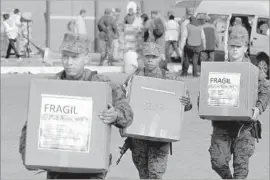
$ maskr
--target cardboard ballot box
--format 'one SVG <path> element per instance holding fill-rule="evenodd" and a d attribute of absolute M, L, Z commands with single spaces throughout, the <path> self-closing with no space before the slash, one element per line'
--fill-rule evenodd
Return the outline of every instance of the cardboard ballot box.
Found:
<path fill-rule="evenodd" d="M 178 98 L 185 95 L 186 90 L 184 82 L 175 81 L 171 80 L 166 80 L 148 77 L 134 76 L 132 82 L 130 89 L 130 105 L 134 113 L 134 118 L 132 123 L 128 128 L 124 129 L 122 135 L 124 136 L 155 141 L 172 142 L 180 140 L 180 136 L 181 124 L 183 120 L 184 107 Z"/>
<path fill-rule="evenodd" d="M 252 108 L 256 105 L 256 101 L 258 96 L 258 68 L 251 63 L 247 62 L 202 62 L 200 86 L 200 95 L 199 114 L 200 116 L 210 120 L 226 120 L 230 121 L 241 120 L 249 120 L 252 116 Z"/>
<path fill-rule="evenodd" d="M 30 88 L 27 128 L 26 144 L 25 165 L 31 168 L 47 169 L 52 171 L 61 172 L 86 173 L 95 173 L 102 172 L 108 169 L 109 161 L 109 152 L 111 127 L 103 123 L 97 115 L 107 108 L 107 103 L 111 103 L 112 95 L 111 89 L 108 83 L 98 82 L 75 81 L 35 79 L 31 81 Z"/>

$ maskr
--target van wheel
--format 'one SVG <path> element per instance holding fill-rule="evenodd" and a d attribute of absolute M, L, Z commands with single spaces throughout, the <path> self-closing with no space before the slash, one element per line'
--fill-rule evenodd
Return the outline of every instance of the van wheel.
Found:
<path fill-rule="evenodd" d="M 269 68 L 267 63 L 266 60 L 262 59 L 260 60 L 258 60 L 258 65 L 257 65 L 260 70 L 264 70 L 262 71 L 267 74 Z"/>

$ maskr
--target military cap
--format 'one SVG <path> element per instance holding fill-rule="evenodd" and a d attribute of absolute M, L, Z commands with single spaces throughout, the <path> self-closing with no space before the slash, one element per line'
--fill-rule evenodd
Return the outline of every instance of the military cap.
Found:
<path fill-rule="evenodd" d="M 89 47 L 89 39 L 85 36 L 73 33 L 65 33 L 64 36 L 64 38 L 60 47 L 60 50 L 63 51 L 67 51 L 80 54 L 83 53 L 87 52 Z"/>
<path fill-rule="evenodd" d="M 144 56 L 149 55 L 153 55 L 159 57 L 160 55 L 161 50 L 161 46 L 155 43 L 149 42 L 151 43 L 144 43 L 143 50 L 143 54 Z"/>
<path fill-rule="evenodd" d="M 248 45 L 249 41 L 249 37 L 247 29 L 241 25 L 236 25 L 234 26 L 233 26 L 229 33 L 228 44 L 229 45 L 241 46 Z"/>
<path fill-rule="evenodd" d="M 107 10 L 106 8 L 104 14 L 108 15 L 112 13 L 112 9 L 107 8 Z"/>

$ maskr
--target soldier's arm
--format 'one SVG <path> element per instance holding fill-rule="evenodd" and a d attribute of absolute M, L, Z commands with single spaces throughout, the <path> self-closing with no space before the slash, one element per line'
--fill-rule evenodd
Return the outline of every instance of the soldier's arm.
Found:
<path fill-rule="evenodd" d="M 190 111 L 191 110 L 193 106 L 191 102 L 191 100 L 189 105 L 185 106 L 184 111 Z M 189 91 L 190 90 L 186 89 L 186 97 L 189 97 L 190 99 Z"/>
<path fill-rule="evenodd" d="M 98 26 L 100 31 L 108 32 L 107 31 L 107 29 L 104 22 L 104 18 L 100 18 L 100 20 L 98 22 Z"/>
<path fill-rule="evenodd" d="M 267 107 L 269 103 L 269 97 L 270 85 L 269 80 L 265 79 L 260 81 L 259 80 L 258 95 L 258 99 L 256 105 L 256 107 L 258 107 L 260 111 L 260 114 L 262 114 L 265 110 Z"/>
<path fill-rule="evenodd" d="M 22 129 L 20 139 L 19 152 L 21 155 L 23 163 L 24 163 L 25 157 L 25 152 L 26 138 L 26 131 L 27 127 L 25 126 L 27 126 L 27 122 L 26 121 Z"/>
<path fill-rule="evenodd" d="M 29 168 L 26 166 L 25 165 L 25 155 L 26 143 L 26 139 L 27 125 L 27 121 L 26 121 L 23 127 L 21 132 L 19 148 L 19 152 L 21 155 L 22 161 L 24 165 L 27 170 L 32 171 L 39 170 L 37 169 L 33 169 Z"/>
<path fill-rule="evenodd" d="M 113 19 L 112 22 L 112 28 L 114 32 L 118 37 L 119 35 L 118 28 L 117 27 L 116 20 Z"/>
<path fill-rule="evenodd" d="M 183 83 L 183 81 L 179 75 L 175 75 L 171 73 L 166 72 L 166 79 L 174 80 L 178 81 L 182 81 Z M 190 100 L 190 104 L 186 106 L 185 105 L 184 111 L 188 111 L 192 109 L 193 106 L 191 101 Z M 189 91 L 190 90 L 186 89 L 186 95 L 185 96 L 190 98 Z"/>
<path fill-rule="evenodd" d="M 115 122 L 113 123 L 116 127 L 120 128 L 124 128 L 128 126 L 132 123 L 133 117 L 133 113 L 129 104 L 126 98 L 126 96 L 124 92 L 121 87 L 121 86 L 113 84 L 109 78 L 105 76 L 101 75 L 95 75 L 97 76 L 93 76 L 93 81 L 108 82 L 110 83 L 112 89 L 112 93 L 113 105 L 117 112 L 117 118 Z"/>

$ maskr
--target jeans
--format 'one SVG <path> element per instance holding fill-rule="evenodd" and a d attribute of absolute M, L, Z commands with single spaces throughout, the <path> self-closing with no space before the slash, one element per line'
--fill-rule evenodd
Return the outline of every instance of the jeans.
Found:
<path fill-rule="evenodd" d="M 9 43 L 7 51 L 6 58 L 8 59 L 10 55 L 11 49 L 13 49 L 17 58 L 21 57 L 20 56 L 17 49 L 16 50 L 15 42 L 16 44 L 16 39 L 9 39 Z"/>
<path fill-rule="evenodd" d="M 193 76 L 198 76 L 198 65 L 199 55 L 201 51 L 202 47 L 200 46 L 192 46 L 186 45 L 184 48 L 184 54 L 183 67 L 182 71 L 183 69 L 183 75 L 187 75 L 189 67 L 190 61 L 191 60 L 192 60 L 193 68 Z"/>

